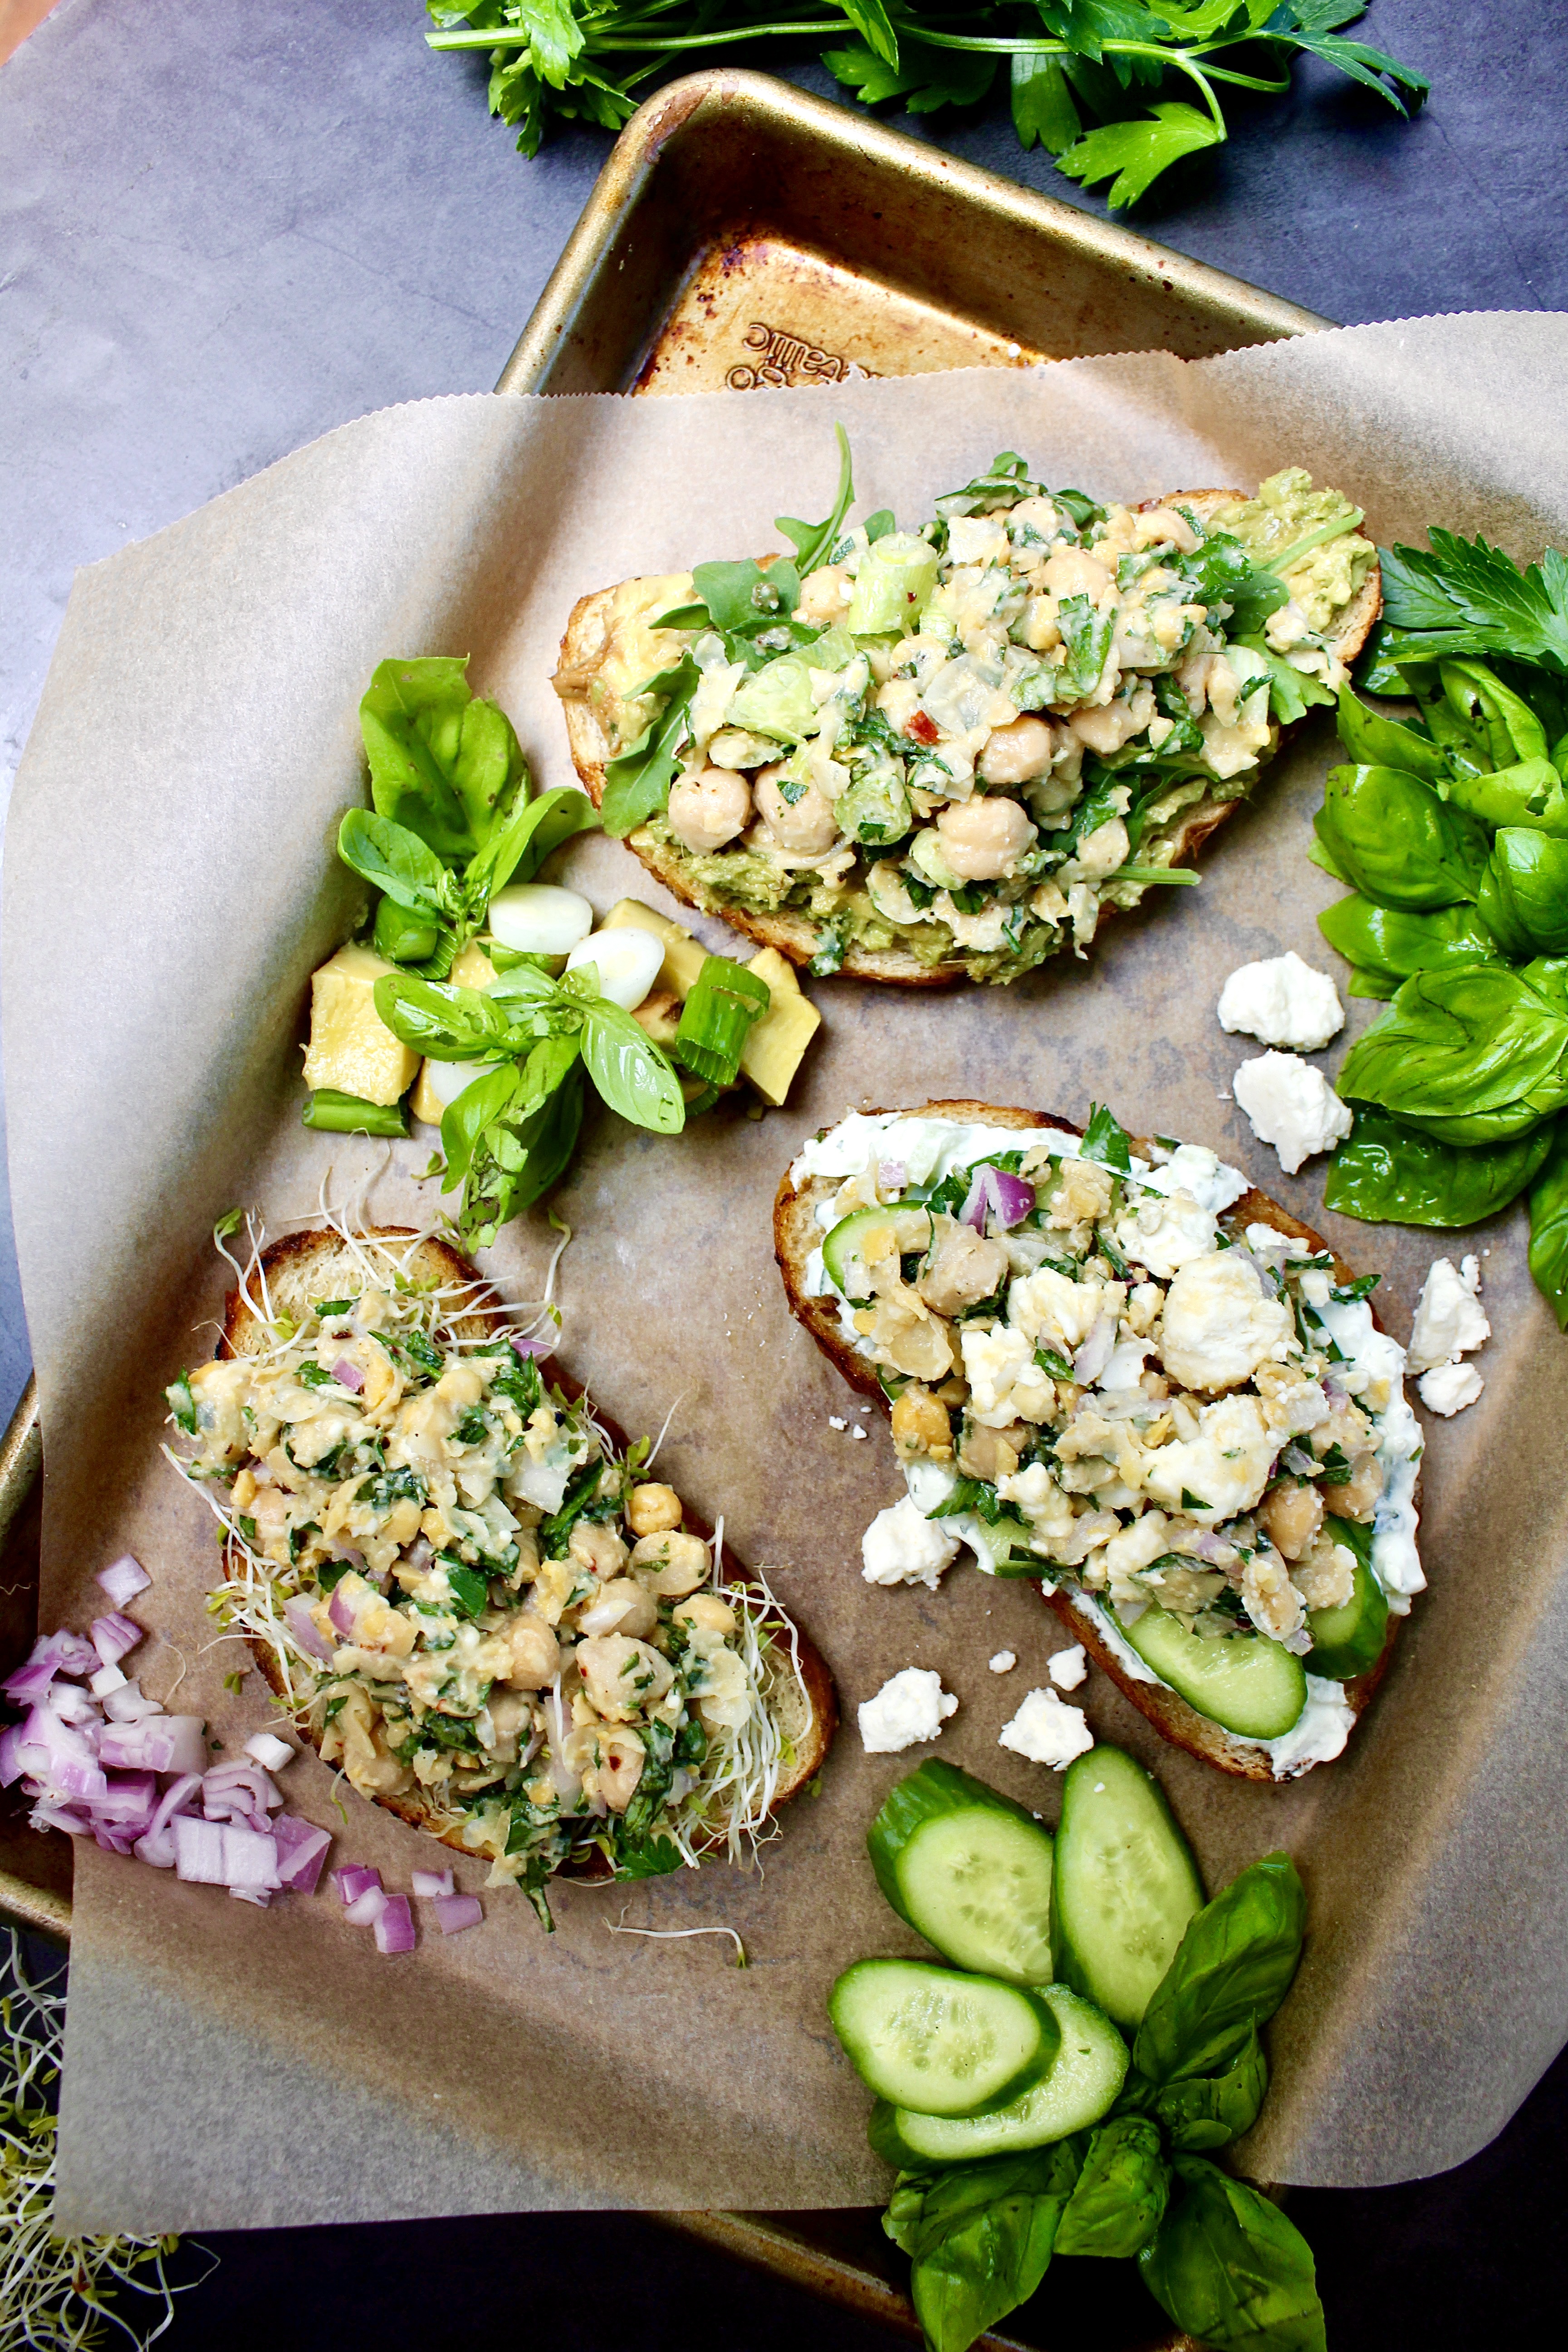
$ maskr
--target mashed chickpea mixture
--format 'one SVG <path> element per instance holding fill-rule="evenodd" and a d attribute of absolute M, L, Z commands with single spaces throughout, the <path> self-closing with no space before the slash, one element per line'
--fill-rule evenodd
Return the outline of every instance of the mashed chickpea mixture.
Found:
<path fill-rule="evenodd" d="M 1246 794 L 1278 740 L 1277 723 L 1343 683 L 1332 636 L 1375 558 L 1356 509 L 1297 469 L 1274 476 L 1255 497 L 1201 511 L 1178 499 L 1148 513 L 1041 488 L 1008 453 L 984 479 L 944 498 L 919 531 L 850 530 L 752 652 L 772 656 L 753 669 L 720 631 L 659 631 L 657 612 L 684 603 L 690 579 L 629 583 L 654 597 L 644 614 L 628 608 L 592 698 L 616 751 L 649 722 L 649 696 L 623 691 L 688 646 L 700 672 L 668 805 L 632 843 L 677 851 L 705 905 L 799 908 L 820 920 L 823 970 L 851 947 L 905 950 L 927 963 L 959 961 L 973 979 L 1007 981 L 1068 944 L 1083 951 L 1107 903 L 1130 907 L 1173 866 L 1184 825 L 1200 801 L 1215 806 Z"/>
<path fill-rule="evenodd" d="M 866 1534 L 867 1579 L 934 1584 L 964 1541 L 986 1570 L 1042 1573 L 1095 1603 L 1113 1634 L 1156 1602 L 1203 1637 L 1254 1631 L 1303 1655 L 1313 1646 L 1306 1614 L 1350 1601 L 1358 1556 L 1365 1559 L 1397 1614 L 1424 1583 L 1414 1541 L 1418 1429 L 1403 1392 L 1403 1351 L 1373 1325 L 1359 1286 L 1338 1287 L 1331 1259 L 1264 1224 L 1227 1217 L 1247 1181 L 1201 1147 L 1161 1145 L 1152 1164 L 1132 1157 L 1121 1130 L 1100 1112 L 1083 1142 L 1057 1131 L 988 1130 L 935 1118 L 855 1115 L 805 1149 L 792 1174 L 835 1181 L 816 1213 L 825 1234 L 807 1286 L 837 1300 L 841 1327 L 892 1396 L 892 1434 L 910 1492 Z"/>
<path fill-rule="evenodd" d="M 783 1752 L 768 1704 L 773 1674 L 791 1672 L 789 1639 L 753 1587 L 716 1589 L 716 1547 L 684 1528 L 681 1499 L 670 1486 L 637 1474 L 646 1444 L 617 1459 L 583 1402 L 546 1388 L 534 1359 L 504 1334 L 459 1339 L 450 1300 L 391 1281 L 352 1299 L 320 1302 L 299 1327 L 275 1317 L 267 1352 L 201 1365 L 170 1396 L 195 1446 L 182 1468 L 207 1488 L 229 1535 L 229 1580 L 214 1598 L 219 1618 L 266 1639 L 301 1717 L 362 1795 L 391 1801 L 492 1861 L 489 1884 L 520 1881 L 548 1925 L 543 1884 L 563 1864 L 595 1846 L 616 1870 L 669 1869 L 761 1829 Z"/>

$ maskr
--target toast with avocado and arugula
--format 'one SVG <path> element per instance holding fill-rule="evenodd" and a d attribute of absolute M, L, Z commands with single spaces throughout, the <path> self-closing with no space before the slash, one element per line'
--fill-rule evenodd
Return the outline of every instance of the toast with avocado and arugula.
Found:
<path fill-rule="evenodd" d="M 1404 1351 L 1377 1324 L 1361 1280 L 1310 1230 L 1202 1146 L 1131 1139 L 1109 1111 L 1097 1108 L 1086 1131 L 1046 1113 L 958 1099 L 902 1111 L 854 1112 L 805 1145 L 778 1190 L 774 1244 L 792 1311 L 851 1383 L 886 1406 L 909 1494 L 873 1522 L 863 1541 L 868 1581 L 934 1585 L 964 1544 L 987 1573 L 1032 1577 L 1093 1658 L 1167 1738 L 1229 1773 L 1283 1780 L 1338 1755 L 1382 1676 L 1399 1621 L 1425 1583 L 1415 1543 L 1420 1431 L 1404 1393 Z"/>
<path fill-rule="evenodd" d="M 885 511 L 849 528 L 853 485 L 842 430 L 843 465 L 835 511 L 818 526 L 778 519 L 795 552 L 628 581 L 582 598 L 571 612 L 556 676 L 574 763 L 604 821 L 674 894 L 800 964 L 912 987 L 967 979 L 1006 983 L 1065 948 L 1084 953 L 1105 911 L 1135 907 L 1149 888 L 1197 882 L 1190 859 L 1250 790 L 1289 729 L 1314 704 L 1331 702 L 1382 608 L 1376 549 L 1358 533 L 1361 509 L 1297 469 L 1278 473 L 1252 497 L 1232 490 L 1179 491 L 1134 508 L 1043 487 L 1009 451 L 909 531 Z"/>
<path fill-rule="evenodd" d="M 228 1303 L 218 1354 L 170 1389 L 175 1421 L 195 1442 L 176 1465 L 203 1489 L 227 1533 L 219 1622 L 247 1635 L 267 1681 L 327 1762 L 339 1765 L 355 1790 L 458 1850 L 490 1859 L 490 1884 L 518 1883 L 548 1927 L 548 1879 L 642 1877 L 724 1854 L 740 1861 L 775 1832 L 775 1811 L 820 1769 L 837 1720 L 832 1681 L 817 1651 L 666 1485 L 646 1475 L 647 1441 L 631 1446 L 550 1358 L 535 1352 L 471 1264 L 442 1241 L 392 1227 L 357 1233 L 331 1226 L 288 1236 L 256 1254 Z"/>

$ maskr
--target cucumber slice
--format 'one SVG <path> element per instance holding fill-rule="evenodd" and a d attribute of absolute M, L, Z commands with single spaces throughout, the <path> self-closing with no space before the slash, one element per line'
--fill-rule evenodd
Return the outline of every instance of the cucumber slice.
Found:
<path fill-rule="evenodd" d="M 1157 1675 L 1204 1716 L 1238 1737 L 1262 1740 L 1282 1736 L 1298 1722 L 1308 1698 L 1301 1660 L 1265 1635 L 1240 1633 L 1210 1640 L 1188 1633 L 1175 1616 L 1153 1603 L 1131 1624 L 1118 1623 L 1124 1637 Z"/>
<path fill-rule="evenodd" d="M 961 2163 L 1057 2141 L 1098 2121 L 1115 2102 L 1129 2066 L 1129 2051 L 1121 2034 L 1101 2012 L 1063 1985 L 1046 1988 L 1037 1998 L 1055 2013 L 1060 2032 L 1060 2047 L 1049 2072 L 1017 2101 L 982 2116 L 943 2118 L 880 2101 L 868 2127 L 872 2148 L 895 2167 L 921 2168 Z"/>
<path fill-rule="evenodd" d="M 828 2011 L 835 2032 L 863 2082 L 879 2097 L 942 2116 L 967 2116 L 987 2105 L 1011 2103 L 1046 2074 L 1056 2056 L 1061 2032 L 1054 2013 L 1043 2001 L 1020 1990 L 921 1961 L 874 1958 L 855 1963 L 837 1979 L 829 1998 Z"/>
<path fill-rule="evenodd" d="M 1052 1982 L 1050 1914 L 1053 1859 L 1052 1836 L 1023 1808 L 952 1764 L 932 1759 L 895 1786 L 871 1826 L 867 1842 L 879 1885 L 893 1908 L 952 1963 L 1017 1985 L 1038 1986 Z"/>
<path fill-rule="evenodd" d="M 1062 1974 L 1120 2024 L 1135 2030 L 1204 1895 L 1195 1864 L 1156 1780 L 1135 1759 L 1115 1748 L 1100 1746 L 1074 1760 L 1066 1774 L 1057 1841 L 1054 1898 L 1058 1961 Z"/>
<path fill-rule="evenodd" d="M 875 1230 L 891 1228 L 900 1255 L 929 1249 L 933 1228 L 931 1213 L 919 1208 L 871 1206 L 853 1213 L 832 1228 L 822 1244 L 824 1264 L 827 1274 L 847 1299 L 862 1300 L 872 1297 L 871 1283 L 860 1251 L 867 1237 Z"/>
<path fill-rule="evenodd" d="M 1313 1638 L 1313 1648 L 1302 1662 L 1307 1672 L 1331 1680 L 1344 1681 L 1370 1669 L 1381 1657 L 1386 1637 L 1389 1604 L 1370 1564 L 1371 1529 L 1348 1521 L 1333 1526 L 1336 1540 L 1342 1540 L 1356 1555 L 1354 1591 L 1350 1600 L 1340 1606 L 1307 1612 L 1307 1623 Z"/>

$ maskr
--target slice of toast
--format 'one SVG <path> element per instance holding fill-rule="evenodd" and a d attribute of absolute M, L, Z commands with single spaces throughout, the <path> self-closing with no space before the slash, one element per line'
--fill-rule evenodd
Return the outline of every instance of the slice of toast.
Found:
<path fill-rule="evenodd" d="M 222 1358 L 264 1352 L 273 1342 L 264 1314 L 303 1316 L 318 1299 L 358 1297 L 367 1283 L 367 1259 L 331 1227 L 298 1232 L 267 1246 L 242 1295 L 238 1286 L 229 1294 L 217 1354 Z M 824 1762 L 837 1724 L 837 1700 L 827 1664 L 802 1630 L 792 1626 L 801 1676 L 781 1670 L 766 1695 L 792 1759 L 781 1776 L 769 1812 L 775 1811 L 816 1775 Z M 445 1241 L 391 1226 L 367 1229 L 363 1240 L 394 1249 L 397 1272 L 416 1285 L 467 1292 L 452 1319 L 458 1337 L 479 1341 L 506 1322 L 500 1299 L 473 1265 Z M 460 1828 L 442 1827 L 443 1809 L 419 1790 L 374 1799 L 405 1821 L 465 1853 Z M 558 1874 L 596 1880 L 611 1875 L 611 1866 L 597 1848 L 588 1848 Z M 542 1381 L 575 1402 L 584 1391 L 552 1357 L 538 1363 Z M 253 1637 L 250 1645 L 263 1676 L 279 1697 L 286 1693 L 277 1659 L 266 1643 Z M 597 1406 L 593 1419 L 616 1454 L 626 1452 L 626 1438 Z M 722 1580 L 729 1584 L 752 1582 L 726 1544 L 721 1549 Z M 713 1531 L 688 1507 L 683 1517 L 686 1528 L 710 1545 Z M 723 1846 L 723 1824 L 715 1823 L 710 1849 Z M 320 1733 L 307 1734 L 319 1748 Z"/>
<path fill-rule="evenodd" d="M 616 750 L 595 707 L 605 678 L 616 668 L 628 688 L 676 660 L 693 633 L 649 628 L 647 614 L 675 609 L 691 597 L 691 574 L 686 573 L 625 582 L 579 598 L 568 619 L 553 683 L 563 704 L 569 745 L 577 774 L 597 807 L 604 800 L 606 767 Z M 651 873 L 683 903 L 719 917 L 734 929 L 804 966 L 818 952 L 824 936 L 810 917 L 800 909 L 755 910 L 704 890 L 692 856 L 678 844 L 655 842 L 641 828 L 626 841 Z M 902 947 L 877 950 L 850 946 L 840 968 L 848 975 L 908 987 L 940 986 L 970 976 L 968 961 L 960 954 L 933 965 Z M 1208 839 L 1247 797 L 1209 793 L 1183 813 L 1170 864 L 1189 866 Z M 1333 652 L 1347 666 L 1362 649 L 1382 609 L 1381 574 L 1375 561 L 1333 639 Z M 1137 512 L 1175 504 L 1191 507 L 1200 519 L 1247 493 L 1213 488 L 1143 501 Z M 1267 764 L 1299 723 L 1279 730 L 1258 765 Z M 1110 900 L 1101 911 L 1119 911 Z"/>
<path fill-rule="evenodd" d="M 1103 1635 L 1098 1612 L 1066 1588 L 1041 1595 L 1097 1664 L 1166 1739 L 1187 1752 L 1235 1776 L 1268 1781 L 1273 1778 L 1268 1753 L 1257 1744 L 1238 1738 L 1200 1714 L 1168 1685 L 1141 1682 L 1129 1674 Z M 816 1210 L 837 1187 L 834 1179 L 814 1178 L 798 1189 L 787 1172 L 775 1196 L 774 1246 L 791 1311 L 851 1385 L 890 1411 L 890 1402 L 872 1365 L 850 1345 L 840 1328 L 833 1297 L 809 1295 L 805 1286 L 807 1258 L 821 1243 L 823 1229 L 816 1221 Z M 1083 1129 L 1056 1114 L 968 1100 L 943 1100 L 910 1109 L 910 1117 L 931 1116 L 1022 1129 L 1053 1127 L 1078 1137 Z M 1321 1236 L 1261 1192 L 1252 1187 L 1226 1213 L 1222 1223 L 1239 1228 L 1261 1223 L 1322 1253 L 1331 1247 Z M 1342 1685 L 1345 1698 L 1359 1719 L 1385 1673 L 1400 1619 L 1390 1612 L 1384 1649 L 1373 1667 Z M 1353 1269 L 1331 1251 L 1340 1283 L 1354 1279 Z M 1133 1149 L 1145 1155 L 1148 1145 L 1134 1138 Z"/>

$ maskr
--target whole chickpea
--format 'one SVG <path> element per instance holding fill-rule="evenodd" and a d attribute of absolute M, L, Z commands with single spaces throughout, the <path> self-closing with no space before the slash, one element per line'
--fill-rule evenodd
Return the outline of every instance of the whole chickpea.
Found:
<path fill-rule="evenodd" d="M 832 804 L 815 784 L 807 784 L 794 802 L 785 798 L 779 782 L 785 763 L 778 762 L 758 771 L 755 780 L 755 803 L 772 838 L 782 849 L 800 855 L 820 855 L 830 849 L 839 831 Z"/>
<path fill-rule="evenodd" d="M 992 731 L 980 755 L 976 772 L 984 783 L 1014 784 L 1037 780 L 1050 771 L 1056 740 L 1050 723 L 1030 713 Z"/>
<path fill-rule="evenodd" d="M 914 1382 L 901 1392 L 893 1404 L 891 1416 L 894 1447 L 900 1460 L 928 1457 L 952 1458 L 952 1442 L 947 1409 L 925 1388 Z"/>
<path fill-rule="evenodd" d="M 744 775 L 735 771 L 708 766 L 695 776 L 679 781 L 670 791 L 668 812 L 671 829 L 687 848 L 705 855 L 721 848 L 742 832 L 752 815 L 752 797 Z"/>
<path fill-rule="evenodd" d="M 633 1487 L 626 1503 L 626 1517 L 634 1535 L 637 1538 L 680 1527 L 683 1506 L 674 1488 L 658 1482 L 646 1482 Z"/>
<path fill-rule="evenodd" d="M 966 882 L 998 878 L 1007 874 L 1016 860 L 1037 839 L 1037 831 L 1017 802 L 998 794 L 947 805 L 936 820 L 943 858 L 952 870 Z"/>
<path fill-rule="evenodd" d="M 854 585 L 847 568 L 841 565 L 825 565 L 810 573 L 802 585 L 796 613 L 799 619 L 809 624 L 831 624 L 841 620 L 849 604 Z"/>

